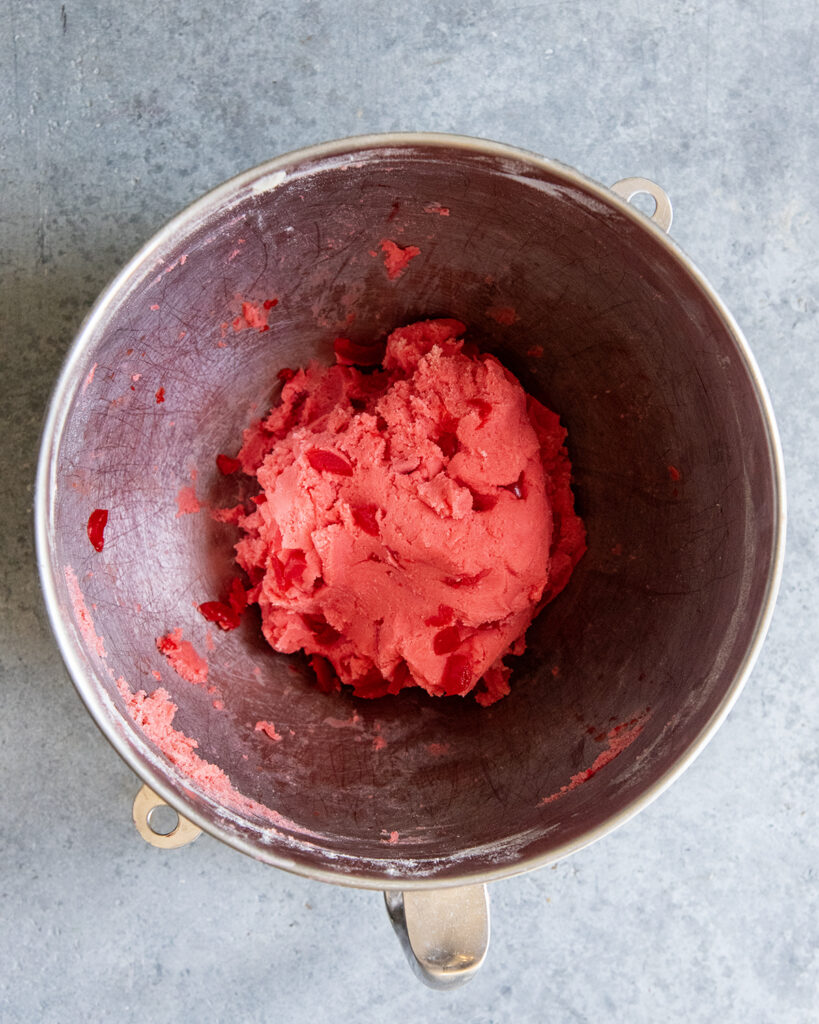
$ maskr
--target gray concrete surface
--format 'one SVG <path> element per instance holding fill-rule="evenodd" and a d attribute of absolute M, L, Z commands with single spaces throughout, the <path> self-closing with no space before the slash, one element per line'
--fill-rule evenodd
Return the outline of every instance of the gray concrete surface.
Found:
<path fill-rule="evenodd" d="M 2 347 L 2 560 L 0 784 L 0 1019 L 17 1022 L 340 1021 L 598 1022 L 809 1022 L 819 1019 L 816 793 L 819 696 L 817 665 L 817 299 L 817 5 L 809 0 L 614 2 L 406 2 L 331 0 L 264 2 L 66 0 L 65 4 L 6 0 L 0 7 L 0 336 Z M 778 412 L 790 482 L 789 546 L 782 594 L 767 645 L 742 698 L 714 742 L 668 793 L 619 832 L 558 866 L 493 886 L 494 934 L 489 964 L 470 986 L 452 995 L 425 990 L 411 978 L 376 895 L 330 887 L 264 868 L 206 837 L 186 850 L 166 854 L 142 844 L 129 821 L 137 780 L 97 733 L 68 680 L 47 626 L 34 567 L 31 522 L 32 483 L 42 415 L 59 366 L 84 313 L 115 269 L 181 205 L 239 170 L 298 145 L 349 134 L 398 128 L 453 131 L 500 139 L 561 159 L 604 182 L 639 173 L 663 183 L 675 202 L 674 235 L 710 278 L 746 330 Z"/>

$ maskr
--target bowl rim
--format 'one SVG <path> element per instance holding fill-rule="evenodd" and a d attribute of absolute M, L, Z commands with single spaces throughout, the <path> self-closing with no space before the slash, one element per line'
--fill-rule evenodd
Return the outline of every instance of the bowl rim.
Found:
<path fill-rule="evenodd" d="M 691 765 L 727 717 L 752 671 L 769 628 L 782 577 L 787 515 L 783 454 L 770 398 L 753 354 L 739 326 L 707 279 L 675 242 L 632 204 L 567 164 L 512 145 L 464 135 L 429 132 L 388 132 L 342 138 L 292 150 L 233 176 L 184 207 L 163 226 L 133 256 L 103 290 L 77 331 L 50 399 L 39 453 L 34 496 L 34 520 L 37 562 L 47 613 L 62 657 L 80 697 L 102 733 L 135 774 L 174 809 L 204 831 L 253 858 L 304 877 L 355 888 L 417 890 L 490 882 L 540 868 L 569 856 L 618 829 L 657 798 Z M 447 148 L 510 161 L 559 177 L 630 219 L 637 227 L 649 233 L 689 275 L 735 342 L 756 395 L 766 431 L 773 479 L 772 556 L 761 607 L 746 653 L 722 700 L 682 755 L 647 788 L 599 824 L 548 851 L 496 867 L 439 876 L 402 874 L 400 858 L 384 859 L 381 873 L 339 870 L 307 864 L 272 847 L 251 842 L 244 835 L 198 812 L 128 740 L 117 726 L 110 707 L 96 690 L 60 613 L 56 581 L 49 554 L 49 499 L 55 490 L 57 442 L 74 393 L 76 374 L 83 352 L 111 307 L 126 297 L 141 271 L 217 208 L 237 201 L 246 189 L 258 185 L 260 191 L 277 187 L 289 170 L 297 171 L 301 164 L 377 150 Z M 459 859 L 469 855 L 468 848 L 452 856 Z M 443 866 L 452 865 L 452 858 L 443 856 Z"/>

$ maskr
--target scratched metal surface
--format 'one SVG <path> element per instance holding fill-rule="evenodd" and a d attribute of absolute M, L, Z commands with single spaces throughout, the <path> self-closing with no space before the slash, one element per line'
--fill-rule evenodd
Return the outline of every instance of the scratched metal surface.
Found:
<path fill-rule="evenodd" d="M 497 2 L 473 12 L 434 3 L 380 21 L 375 4 L 246 4 L 238 17 L 214 5 L 56 5 L 48 11 L 13 1 L 0 14 L 3 215 L 0 313 L 4 358 L 4 490 L 3 785 L 4 908 L 2 1010 L 10 1020 L 175 1020 L 189 1011 L 206 1020 L 382 1018 L 387 1009 L 428 1020 L 544 1020 L 598 1020 L 812 1020 L 816 1009 L 815 799 L 816 670 L 810 655 L 816 598 L 815 389 L 816 269 L 810 255 L 817 211 L 810 181 L 817 158 L 816 132 L 809 119 L 814 52 L 810 5 L 795 3 L 778 8 L 623 4 L 620 18 L 600 15 L 596 5 L 522 6 Z M 30 491 L 41 418 L 62 357 L 85 312 L 110 275 L 181 205 L 236 171 L 294 146 L 345 134 L 395 127 L 452 130 L 499 138 L 563 159 L 604 182 L 638 172 L 660 180 L 676 203 L 674 235 L 702 266 L 747 332 L 777 407 L 789 471 L 792 530 L 783 593 L 769 641 L 743 698 L 714 742 L 682 780 L 624 830 L 556 867 L 493 887 L 495 941 L 486 971 L 463 993 L 445 997 L 413 987 L 376 898 L 274 872 L 208 839 L 174 855 L 141 846 L 128 819 L 136 779 L 97 734 L 65 675 L 45 621 L 32 561 Z"/>

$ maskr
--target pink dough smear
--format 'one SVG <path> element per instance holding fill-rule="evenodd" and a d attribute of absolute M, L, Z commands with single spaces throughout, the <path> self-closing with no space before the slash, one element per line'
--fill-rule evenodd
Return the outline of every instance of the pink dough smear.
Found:
<path fill-rule="evenodd" d="M 106 657 L 106 653 L 103 640 L 96 632 L 92 618 L 88 610 L 75 573 L 72 567 L 66 566 L 64 570 L 65 578 L 72 604 L 75 620 L 82 636 L 87 645 L 95 651 L 99 657 Z"/>
<path fill-rule="evenodd" d="M 94 380 L 95 373 L 99 364 L 95 362 L 88 373 L 82 386 L 82 393 L 84 393 Z"/>
<path fill-rule="evenodd" d="M 156 644 L 158 651 L 163 654 L 172 668 L 180 677 L 193 684 L 201 685 L 206 683 L 208 675 L 208 662 L 198 654 L 191 643 L 182 639 L 182 630 L 178 628 L 170 633 L 157 639 Z"/>
<path fill-rule="evenodd" d="M 556 792 L 540 800 L 539 806 L 545 806 L 557 800 L 569 792 L 579 787 L 593 777 L 622 753 L 637 739 L 642 732 L 650 716 L 649 712 L 645 711 L 630 721 L 619 724 L 605 734 L 605 738 L 608 742 L 608 746 L 598 755 L 590 766 L 571 777 L 569 783 L 563 786 Z"/>
<path fill-rule="evenodd" d="M 242 302 L 242 312 L 233 320 L 232 325 L 234 332 L 250 329 L 254 329 L 260 332 L 265 332 L 269 330 L 268 317 L 268 311 L 278 304 L 278 299 L 273 298 L 257 304 L 248 301 Z"/>
<path fill-rule="evenodd" d="M 255 725 L 255 731 L 261 731 L 273 741 L 280 741 L 283 737 L 276 731 L 274 723 L 267 721 L 258 721 Z"/>
<path fill-rule="evenodd" d="M 418 685 L 434 696 L 472 695 L 485 706 L 509 693 L 507 656 L 523 653 L 525 633 L 534 615 L 563 589 L 585 549 L 585 529 L 574 511 L 570 467 L 559 417 L 526 394 L 517 379 L 493 357 L 464 344 L 464 325 L 455 319 L 422 321 L 394 331 L 374 361 L 372 343 L 339 346 L 338 364 L 289 371 L 278 406 L 246 431 L 239 457 L 244 473 L 256 478 L 261 489 L 250 512 L 239 519 L 238 563 L 250 576 L 249 601 L 259 603 L 264 635 L 277 652 L 306 651 L 323 692 L 350 685 L 358 697 L 376 698 Z M 350 363 L 361 358 L 367 373 Z"/>
<path fill-rule="evenodd" d="M 201 506 L 196 494 L 195 486 L 189 485 L 181 488 L 177 495 L 176 501 L 178 510 L 175 517 L 178 518 L 184 515 L 196 513 L 200 510 Z"/>
<path fill-rule="evenodd" d="M 384 256 L 384 262 L 388 278 L 394 280 L 401 276 L 409 264 L 411 260 L 420 254 L 420 249 L 413 245 L 402 247 L 390 240 L 384 240 L 379 244 Z"/>
<path fill-rule="evenodd" d="M 116 680 L 117 688 L 125 703 L 128 714 L 149 740 L 193 783 L 215 802 L 228 807 L 240 814 L 250 814 L 281 828 L 298 831 L 306 835 L 314 835 L 271 809 L 245 796 L 235 789 L 226 773 L 197 754 L 198 742 L 173 727 L 172 723 L 178 707 L 164 688 L 158 688 L 149 695 L 144 691 L 133 692 L 126 681 L 121 677 Z"/>

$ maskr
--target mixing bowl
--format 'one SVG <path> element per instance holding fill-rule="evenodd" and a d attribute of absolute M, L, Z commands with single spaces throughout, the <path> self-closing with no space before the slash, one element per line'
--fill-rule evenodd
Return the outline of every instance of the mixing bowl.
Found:
<path fill-rule="evenodd" d="M 474 972 L 489 939 L 484 883 L 553 862 L 610 832 L 654 798 L 688 765 L 724 718 L 752 667 L 771 614 L 783 554 L 784 490 L 776 428 L 759 372 L 736 324 L 702 276 L 665 234 L 671 211 L 661 190 L 640 179 L 606 189 L 565 166 L 503 145 L 455 136 L 392 135 L 343 140 L 286 155 L 236 177 L 178 215 L 129 263 L 100 298 L 74 344 L 54 395 L 42 448 L 36 503 L 39 562 L 51 622 L 75 684 L 98 726 L 147 786 L 134 813 L 144 833 L 171 846 L 185 837 L 156 838 L 144 820 L 155 803 L 166 801 L 190 824 L 267 863 L 328 882 L 386 890 L 392 921 L 430 980 L 445 985 Z M 239 484 L 218 472 L 214 456 L 235 451 L 243 428 L 276 400 L 279 370 L 330 358 L 337 334 L 368 342 L 397 326 L 434 315 L 460 318 L 480 347 L 496 354 L 568 427 L 578 509 L 587 524 L 589 548 L 565 592 L 531 625 L 526 653 L 515 661 L 511 695 L 486 710 L 463 698 L 435 699 L 411 690 L 373 702 L 318 690 L 303 657 L 276 654 L 265 644 L 253 612 L 232 632 L 219 632 L 196 611 L 231 579 L 236 528 L 212 514 L 239 501 Z M 206 681 L 190 682 L 172 670 L 156 643 L 169 633 L 188 643 L 208 665 Z M 398 277 L 387 273 L 382 242 L 420 249 Z M 101 552 L 90 544 L 85 525 L 95 508 L 109 511 Z M 657 224 L 626 201 L 636 190 L 655 195 Z"/>

